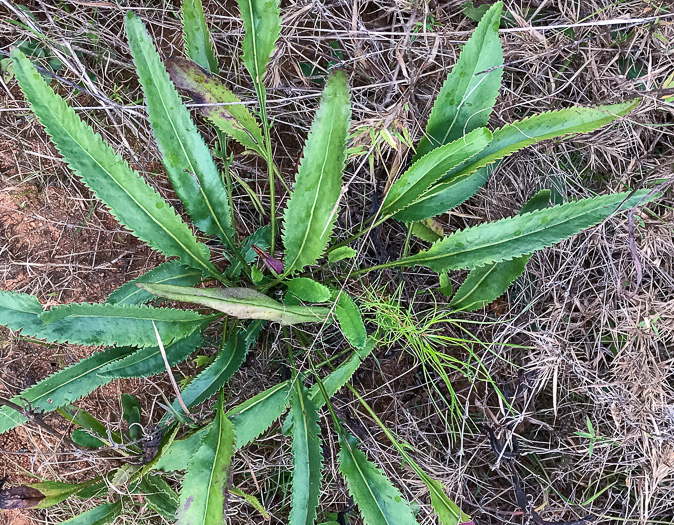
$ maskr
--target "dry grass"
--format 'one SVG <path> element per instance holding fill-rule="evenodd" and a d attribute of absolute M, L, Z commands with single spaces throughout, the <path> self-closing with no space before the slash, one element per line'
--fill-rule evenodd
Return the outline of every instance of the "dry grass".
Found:
<path fill-rule="evenodd" d="M 601 523 L 670 523 L 674 512 L 674 249 L 671 190 L 658 203 L 635 214 L 636 257 L 630 250 L 627 216 L 621 216 L 533 257 L 526 273 L 494 309 L 461 318 L 499 323 L 471 325 L 474 336 L 497 346 L 474 348 L 499 389 L 525 371 L 530 390 L 507 414 L 493 387 L 481 381 L 471 386 L 459 373 L 450 373 L 465 416 L 461 428 L 446 428 L 418 363 L 401 345 L 380 349 L 355 376 L 354 384 L 392 430 L 415 448 L 414 458 L 480 523 L 523 523 L 508 474 L 509 462 L 496 458 L 472 422 L 489 421 L 504 437 L 512 420 L 522 453 L 514 462 L 534 505 L 546 520 L 573 520 L 593 511 Z M 552 187 L 565 199 L 633 188 L 672 176 L 674 106 L 662 102 L 661 84 L 674 69 L 674 19 L 671 6 L 658 24 L 649 18 L 669 2 L 588 0 L 505 1 L 519 27 L 501 32 L 505 51 L 504 88 L 491 121 L 494 127 L 528 114 L 579 104 L 601 104 L 643 95 L 639 109 L 616 125 L 590 135 L 533 147 L 503 163 L 480 194 L 441 220 L 446 231 L 513 214 L 537 188 Z M 304 74 L 310 68 L 320 75 L 330 59 L 350 74 L 354 127 L 405 129 L 419 137 L 434 97 L 475 23 L 463 16 L 458 1 L 415 4 L 401 1 L 285 3 L 282 37 L 269 74 L 271 115 L 276 119 L 276 155 L 286 180 L 290 180 L 321 89 Z M 34 293 L 46 301 L 96 300 L 158 262 L 116 225 L 69 174 L 29 113 L 14 81 L 0 86 L 4 104 L 0 112 L 0 274 L 5 288 Z M 182 53 L 177 4 L 133 1 L 120 6 L 105 2 L 23 2 L 35 16 L 31 19 L 10 0 L 0 0 L 0 51 L 32 35 L 18 20 L 49 38 L 48 48 L 64 63 L 58 75 L 82 86 L 84 94 L 64 84 L 59 89 L 98 131 L 153 180 L 165 197 L 172 197 L 144 112 L 135 105 L 141 97 L 121 28 L 125 8 L 132 7 L 147 21 L 165 56 Z M 288 482 L 291 463 L 288 443 L 275 429 L 238 456 L 233 482 L 249 493 L 259 493 L 275 524 L 284 522 L 289 507 Z M 53 479 L 87 478 L 103 462 L 82 457 L 72 464 L 58 461 L 59 443 L 26 428 L 0 437 L 5 473 L 19 480 L 20 468 Z M 375 460 L 419 508 L 419 523 L 435 523 L 425 486 L 401 464 L 397 454 L 348 391 L 334 401 Z M 36 347 L 2 333 L 2 391 L 13 393 L 47 374 L 51 359 L 60 366 L 82 356 L 80 348 Z M 377 170 L 349 168 L 350 188 L 339 226 L 349 229 L 367 213 L 375 191 L 380 197 L 408 158 L 403 144 L 396 151 L 381 142 Z M 242 30 L 232 3 L 205 2 L 224 79 L 248 102 L 254 98 L 238 57 Z M 285 341 L 271 334 L 231 384 L 231 404 L 275 382 L 282 372 Z M 116 395 L 130 387 L 157 416 L 164 383 L 147 380 L 109 387 L 105 394 L 90 396 L 85 406 L 118 426 L 121 419 Z M 334 437 L 325 432 L 326 452 L 322 509 L 333 513 L 346 507 L 349 498 L 336 467 Z M 387 274 L 380 281 L 404 281 L 403 305 L 415 314 L 434 306 L 432 297 L 414 292 L 437 286 L 434 276 L 423 273 Z M 370 238 L 359 249 L 363 262 L 399 254 L 404 242 L 404 230 L 392 225 L 379 234 L 379 249 Z M 235 156 L 235 172 L 265 196 L 265 170 L 250 157 Z M 235 200 L 243 236 L 264 222 L 241 190 Z M 228 512 L 233 523 L 260 523 L 260 516 L 242 502 L 232 501 Z M 36 523 L 60 523 L 78 504 L 32 514 Z M 147 513 L 120 519 L 120 523 L 158 520 Z M 580 437 L 590 419 L 596 438 Z M 465 359 L 463 348 L 437 349 Z M 539 13 L 530 26 L 524 18 L 529 8 Z M 334 353 L 334 339 L 316 349 Z M 330 42 L 338 42 L 342 57 L 335 55 Z M 457 336 L 456 328 L 446 324 L 444 333 Z"/>

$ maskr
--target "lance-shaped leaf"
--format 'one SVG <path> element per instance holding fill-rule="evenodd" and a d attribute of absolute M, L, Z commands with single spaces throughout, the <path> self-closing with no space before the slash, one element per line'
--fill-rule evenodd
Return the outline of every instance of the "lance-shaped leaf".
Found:
<path fill-rule="evenodd" d="M 66 342 L 85 345 L 149 346 L 156 345 L 156 338 L 152 325 L 154 321 L 162 339 L 167 344 L 190 335 L 208 318 L 193 311 L 168 308 L 153 308 L 145 305 L 127 306 L 82 303 L 59 306 L 43 313 L 40 318 L 46 325 L 43 329 L 32 333 L 23 328 L 22 335 L 30 335 L 51 342 Z"/>
<path fill-rule="evenodd" d="M 8 510 L 13 509 L 40 508 L 46 508 L 57 504 L 64 500 L 70 496 L 79 492 L 93 484 L 96 480 L 75 484 L 47 481 L 25 485 L 16 486 L 4 490 L 3 485 L 6 480 L 6 477 L 0 484 L 0 509 Z"/>
<path fill-rule="evenodd" d="M 431 111 L 426 129 L 426 136 L 421 139 L 414 159 L 420 158 L 438 146 L 456 140 L 472 130 L 486 125 L 500 89 L 503 70 L 503 54 L 498 32 L 503 3 L 498 1 L 486 13 L 463 48 L 459 59 L 445 81 Z"/>
<path fill-rule="evenodd" d="M 242 45 L 244 65 L 250 74 L 257 89 L 264 89 L 262 81 L 270 58 L 280 34 L 281 22 L 279 4 L 279 0 L 237 0 L 244 27 L 245 33 Z"/>
<path fill-rule="evenodd" d="M 129 356 L 112 363 L 98 373 L 103 376 L 108 376 L 113 379 L 122 378 L 134 378 L 147 377 L 165 372 L 166 368 L 160 349 L 156 346 L 150 346 L 139 349 Z M 184 361 L 201 345 L 202 339 L 201 329 L 197 329 L 189 336 L 166 345 L 164 349 L 170 366 L 174 366 Z"/>
<path fill-rule="evenodd" d="M 175 89 L 141 20 L 129 11 L 126 17 L 126 29 L 132 54 L 145 96 L 151 125 L 162 155 L 162 160 L 175 190 L 195 224 L 204 233 L 217 236 L 232 248 L 233 231 L 227 192 L 208 147 L 198 131 Z"/>
<path fill-rule="evenodd" d="M 101 377 L 97 373 L 110 363 L 128 355 L 137 349 L 134 348 L 110 348 L 96 353 L 69 367 L 55 373 L 14 397 L 11 401 L 20 406 L 30 403 L 30 408 L 49 412 L 75 401 L 88 394 L 97 388 L 110 382 L 113 378 Z M 0 433 L 7 431 L 26 421 L 27 417 L 6 406 L 0 409 Z"/>
<path fill-rule="evenodd" d="M 316 323 L 324 322 L 328 317 L 330 309 L 321 307 L 286 306 L 253 289 L 243 288 L 192 288 L 167 285 L 158 285 L 142 283 L 138 285 L 153 294 L 173 300 L 203 305 L 241 319 L 256 319 L 277 322 L 283 325 L 290 325 L 307 322 Z"/>
<path fill-rule="evenodd" d="M 229 474 L 234 447 L 235 434 L 232 424 L 223 412 L 223 395 L 221 394 L 217 405 L 215 419 L 195 455 L 190 460 L 180 493 L 180 501 L 177 514 L 177 525 L 208 525 L 222 523 L 225 509 L 225 495 L 229 478 Z"/>
<path fill-rule="evenodd" d="M 355 347 L 360 349 L 364 348 L 367 340 L 367 334 L 360 311 L 358 307 L 350 296 L 343 290 L 340 294 L 335 307 L 335 314 L 339 323 L 342 332 L 348 341 Z"/>
<path fill-rule="evenodd" d="M 336 220 L 345 159 L 346 143 L 350 114 L 348 87 L 345 75 L 340 70 L 330 77 L 323 92 L 322 99 L 304 148 L 303 157 L 296 178 L 294 189 L 283 218 L 283 242 L 286 250 L 285 267 L 288 274 L 315 263 L 326 248 Z"/>
<path fill-rule="evenodd" d="M 218 273 L 210 261 L 209 249 L 203 244 L 199 243 L 185 223 L 176 215 L 175 210 L 154 191 L 107 143 L 76 115 L 60 96 L 56 95 L 21 51 L 14 49 L 12 53 L 16 76 L 23 92 L 33 111 L 70 167 L 82 181 L 110 210 L 117 220 L 137 237 L 166 255 L 180 257 L 183 262 L 208 273 Z"/>
<path fill-rule="evenodd" d="M 196 104 L 205 104 L 198 109 L 210 122 L 227 135 L 233 138 L 246 148 L 257 153 L 262 156 L 266 155 L 263 146 L 263 138 L 257 121 L 239 98 L 226 88 L 224 84 L 215 76 L 206 71 L 193 62 L 177 57 L 173 57 L 166 60 L 166 66 L 170 76 L 177 88 L 187 93 Z"/>
<path fill-rule="evenodd" d="M 577 107 L 539 114 L 505 126 L 494 131 L 492 139 L 488 146 L 468 161 L 450 170 L 440 181 L 411 205 L 396 214 L 398 220 L 409 222 L 419 221 L 445 212 L 469 197 L 486 181 L 487 173 L 481 169 L 523 148 L 540 141 L 580 133 L 586 133 L 599 128 L 630 112 L 638 105 L 639 99 L 623 103 L 592 108 L 586 107 Z M 460 188 L 456 184 L 464 184 Z"/>
<path fill-rule="evenodd" d="M 437 181 L 446 175 L 450 170 L 463 163 L 486 148 L 492 137 L 491 132 L 485 128 L 478 128 L 466 135 L 439 147 L 417 160 L 392 186 L 386 196 L 380 212 L 382 216 L 392 215 L 413 203 Z"/>
<path fill-rule="evenodd" d="M 147 475 L 142 477 L 140 481 L 132 490 L 134 493 L 142 495 L 145 503 L 153 510 L 168 520 L 173 520 L 175 516 L 179 503 L 179 496 L 161 476 L 157 475 Z"/>
<path fill-rule="evenodd" d="M 248 349 L 255 340 L 264 323 L 256 321 L 242 333 L 235 333 L 229 337 L 213 362 L 186 386 L 181 393 L 182 400 L 189 408 L 204 401 L 217 392 L 234 374 L 244 362 Z M 181 408 L 177 399 L 172 405 L 174 410 L 180 414 Z"/>
<path fill-rule="evenodd" d="M 116 517 L 122 512 L 122 502 L 118 501 L 113 503 L 105 503 L 70 519 L 61 523 L 64 525 L 105 525 L 113 522 Z"/>
<path fill-rule="evenodd" d="M 290 525 L 313 525 L 319 500 L 320 490 L 322 456 L 319 436 L 318 415 L 316 407 L 309 397 L 307 390 L 299 379 L 296 379 L 291 404 L 293 417 L 292 436 L 292 443 L 293 467 L 291 512 L 289 518 Z"/>
<path fill-rule="evenodd" d="M 346 435 L 343 431 L 339 433 L 340 452 L 339 457 L 339 469 L 347 483 L 349 491 L 359 509 L 366 525 L 412 525 L 417 523 L 409 506 L 400 493 L 375 465 L 368 460 L 363 452 L 357 448 L 357 439 L 350 435 Z"/>
<path fill-rule="evenodd" d="M 641 190 L 634 193 L 622 193 L 585 199 L 481 225 L 459 231 L 434 244 L 431 248 L 409 257 L 399 260 L 395 264 L 401 266 L 422 265 L 439 273 L 454 269 L 476 268 L 483 265 L 512 259 L 552 245 L 598 223 L 617 211 L 650 201 L 653 197 L 645 199 L 650 190 Z"/>
<path fill-rule="evenodd" d="M 486 265 L 473 269 L 456 293 L 450 304 L 455 309 L 468 311 L 475 310 L 494 300 L 506 292 L 511 283 L 523 273 L 531 255 L 525 255 L 511 260 Z M 533 196 L 522 208 L 519 215 L 547 208 L 550 197 L 550 190 L 542 190 Z"/>
<path fill-rule="evenodd" d="M 251 442 L 266 430 L 273 422 L 279 418 L 290 402 L 291 394 L 291 384 L 289 380 L 278 384 L 226 412 L 234 427 L 236 438 L 235 449 L 242 448 Z M 187 468 L 188 461 L 198 449 L 203 438 L 210 429 L 210 424 L 186 438 L 174 441 L 160 458 L 154 466 L 155 469 L 167 471 L 183 470 Z"/>
<path fill-rule="evenodd" d="M 167 261 L 133 280 L 129 281 L 122 285 L 109 295 L 105 302 L 110 304 L 123 305 L 138 305 L 146 303 L 157 297 L 138 287 L 137 283 L 171 284 L 181 286 L 192 286 L 200 281 L 201 273 L 197 270 L 183 265 L 178 261 Z"/>
<path fill-rule="evenodd" d="M 185 46 L 185 51 L 188 57 L 203 68 L 213 73 L 218 73 L 218 65 L 205 18 L 201 0 L 183 0 L 182 7 L 183 34 Z"/>

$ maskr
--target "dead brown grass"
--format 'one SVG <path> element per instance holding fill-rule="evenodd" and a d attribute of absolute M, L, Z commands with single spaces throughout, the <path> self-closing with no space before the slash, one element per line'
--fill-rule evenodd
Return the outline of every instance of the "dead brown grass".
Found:
<path fill-rule="evenodd" d="M 506 437 L 512 419 L 523 451 L 515 463 L 535 507 L 547 520 L 572 520 L 593 511 L 601 523 L 670 523 L 674 510 L 674 292 L 672 191 L 656 204 L 636 213 L 634 232 L 637 259 L 630 251 L 628 219 L 623 215 L 532 258 L 527 272 L 497 307 L 466 318 L 500 323 L 472 326 L 476 337 L 502 346 L 475 350 L 499 388 L 525 370 L 530 390 L 507 414 L 493 388 L 452 375 L 466 416 L 462 428 L 446 429 L 416 360 L 401 348 L 380 349 L 353 381 L 393 431 L 415 448 L 414 458 L 480 523 L 523 523 L 504 462 L 498 460 L 472 422 L 488 420 Z M 494 127 L 528 114 L 579 104 L 600 104 L 643 95 L 640 109 L 618 124 L 590 135 L 534 147 L 503 163 L 480 194 L 441 220 L 446 231 L 513 214 L 537 188 L 552 187 L 565 199 L 633 188 L 672 176 L 674 106 L 662 102 L 661 84 L 674 69 L 674 19 L 669 2 L 588 0 L 505 1 L 519 26 L 501 32 L 505 49 L 504 88 L 491 121 Z M 304 75 L 302 63 L 320 73 L 331 59 L 350 74 L 355 127 L 405 129 L 419 137 L 435 94 L 475 24 L 463 15 L 458 1 L 420 3 L 381 0 L 372 2 L 284 3 L 283 33 L 269 74 L 271 115 L 277 120 L 276 154 L 285 177 L 290 181 L 321 87 Z M 0 86 L 3 102 L 0 112 L 0 269 L 4 288 L 35 293 L 44 301 L 100 300 L 116 286 L 157 263 L 147 250 L 131 240 L 70 176 L 25 105 L 14 81 Z M 31 35 L 22 22 L 69 50 L 65 53 L 48 46 L 65 64 L 57 74 L 85 88 L 85 95 L 65 85 L 59 89 L 99 132 L 152 178 L 164 195 L 172 196 L 142 110 L 134 105 L 141 96 L 123 36 L 122 21 L 125 8 L 134 7 L 148 24 L 165 55 L 182 54 L 178 3 L 150 2 L 110 3 L 1 0 L 0 5 L 0 51 Z M 233 479 L 245 491 L 258 494 L 275 523 L 284 522 L 288 508 L 289 446 L 276 428 L 238 457 Z M 58 461 L 59 443 L 25 428 L 0 438 L 5 473 L 20 481 L 20 469 L 54 479 L 85 478 L 103 463 L 85 457 L 72 464 Z M 419 523 L 435 523 L 425 486 L 400 464 L 399 457 L 353 398 L 343 392 L 335 401 L 374 459 L 419 508 Z M 53 362 L 60 366 L 82 356 L 80 348 L 35 346 L 3 333 L 2 390 L 12 393 L 45 376 Z M 351 228 L 404 165 L 407 153 L 401 144 L 397 152 L 382 142 L 377 170 L 349 170 L 349 196 L 340 226 Z M 242 31 L 233 3 L 205 2 L 224 78 L 247 102 L 254 98 L 238 58 Z M 231 385 L 231 403 L 272 384 L 281 374 L 284 340 L 273 335 L 261 345 Z M 336 442 L 325 431 L 326 453 L 322 510 L 332 513 L 346 508 L 348 497 L 335 463 Z M 423 273 L 389 274 L 383 278 L 406 283 L 403 300 L 419 311 L 433 305 L 428 296 L 415 296 L 415 290 L 437 286 L 434 277 Z M 119 425 L 119 385 L 89 398 L 87 408 Z M 234 170 L 264 196 L 266 185 L 263 169 L 249 157 L 236 156 Z M 263 222 L 241 190 L 235 201 L 244 235 Z M 126 385 L 154 412 L 162 384 L 142 381 Z M 392 224 L 378 238 L 385 254 L 398 255 L 405 233 Z M 228 510 L 232 523 L 260 523 L 259 515 L 236 500 Z M 36 523 L 60 523 L 75 507 L 33 513 Z M 360 247 L 361 258 L 375 263 L 380 255 L 370 239 Z M 121 519 L 124 524 L 157 519 L 146 513 Z M 576 435 L 587 431 L 588 417 L 596 433 L 595 441 Z M 660 21 L 651 20 L 660 7 L 668 10 Z M 343 55 L 337 59 L 329 43 L 337 42 Z M 534 22 L 525 21 L 529 8 L 538 11 Z M 34 19 L 17 7 L 20 2 L 30 10 Z M 460 349 L 442 349 L 463 358 Z"/>

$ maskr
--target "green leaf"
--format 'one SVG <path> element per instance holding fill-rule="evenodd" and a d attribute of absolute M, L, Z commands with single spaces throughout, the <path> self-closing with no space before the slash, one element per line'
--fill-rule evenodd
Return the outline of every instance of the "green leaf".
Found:
<path fill-rule="evenodd" d="M 357 439 L 340 431 L 339 436 L 340 449 L 339 458 L 339 469 L 347 483 L 349 491 L 358 507 L 366 525 L 411 525 L 417 523 L 410 508 L 400 493 L 372 462 L 368 460 L 363 452 L 357 448 Z"/>
<path fill-rule="evenodd" d="M 335 263 L 345 259 L 347 259 L 355 257 L 357 253 L 353 248 L 347 246 L 343 246 L 336 249 L 328 253 L 328 261 L 331 263 Z"/>
<path fill-rule="evenodd" d="M 250 74 L 255 85 L 263 88 L 263 78 L 270 58 L 281 31 L 281 22 L 279 4 L 278 0 L 237 0 L 244 26 L 245 33 L 242 45 L 244 65 Z"/>
<path fill-rule="evenodd" d="M 486 148 L 492 138 L 491 132 L 485 128 L 478 128 L 466 135 L 458 138 L 452 142 L 439 146 L 414 162 L 410 168 L 393 184 L 386 196 L 380 212 L 382 216 L 390 216 L 405 208 L 414 202 L 436 182 L 457 166 L 462 164 Z"/>
<path fill-rule="evenodd" d="M 198 64 L 198 65 L 212 73 L 218 73 L 218 65 L 205 18 L 201 0 L 183 0 L 182 5 L 183 34 L 185 45 L 185 52 L 189 58 Z"/>
<path fill-rule="evenodd" d="M 72 304 L 55 307 L 43 313 L 40 318 L 46 326 L 41 330 L 28 334 L 26 328 L 22 331 L 23 335 L 29 335 L 52 342 L 69 342 L 73 344 L 91 345 L 146 346 L 156 345 L 157 341 L 153 326 L 154 321 L 164 344 L 168 344 L 191 334 L 208 318 L 192 311 L 167 308 L 154 308 L 147 306 L 122 306 L 103 304 Z"/>
<path fill-rule="evenodd" d="M 113 503 L 105 503 L 98 506 L 75 517 L 63 522 L 62 525 L 104 525 L 110 523 L 121 513 L 122 507 L 122 501 L 118 501 Z"/>
<path fill-rule="evenodd" d="M 350 114 L 350 107 L 347 81 L 343 72 L 339 71 L 331 75 L 323 92 L 322 99 L 304 148 L 303 157 L 296 178 L 294 189 L 283 218 L 283 242 L 286 250 L 285 263 L 286 273 L 290 274 L 316 262 L 326 248 L 336 220 L 345 160 L 346 143 Z"/>
<path fill-rule="evenodd" d="M 70 496 L 83 490 L 96 482 L 96 480 L 92 480 L 84 483 L 74 484 L 47 481 L 32 484 L 15 486 L 8 489 L 4 489 L 0 488 L 0 510 L 16 509 L 45 508 L 58 504 Z"/>
<path fill-rule="evenodd" d="M 506 292 L 511 283 L 523 273 L 531 255 L 525 255 L 511 260 L 486 265 L 473 269 L 459 289 L 450 304 L 456 310 L 472 311 L 478 309 L 494 300 Z M 550 199 L 550 190 L 542 190 L 533 196 L 523 207 L 519 215 L 546 208 Z"/>
<path fill-rule="evenodd" d="M 512 259 L 552 245 L 600 222 L 615 212 L 647 202 L 653 198 L 645 199 L 650 190 L 641 190 L 634 193 L 624 193 L 608 195 L 585 199 L 477 226 L 459 231 L 434 244 L 430 249 L 400 260 L 394 264 L 402 266 L 419 265 L 427 267 L 439 273 L 454 269 L 475 268 L 483 265 Z"/>
<path fill-rule="evenodd" d="M 14 397 L 11 401 L 22 407 L 26 402 L 30 403 L 31 408 L 49 412 L 55 410 L 59 407 L 75 401 L 91 392 L 97 388 L 110 382 L 112 378 L 99 377 L 97 372 L 108 364 L 131 353 L 136 348 L 110 348 L 95 353 L 79 362 L 52 375 Z M 0 434 L 26 421 L 25 417 L 7 406 L 0 408 Z"/>
<path fill-rule="evenodd" d="M 194 455 L 200 447 L 202 441 L 211 428 L 211 422 L 197 431 L 181 439 L 172 442 L 154 465 L 154 469 L 168 472 L 187 469 L 188 462 Z"/>
<path fill-rule="evenodd" d="M 578 133 L 586 133 L 599 128 L 630 112 L 638 105 L 639 99 L 623 103 L 592 108 L 577 107 L 539 114 L 505 126 L 494 131 L 492 140 L 486 148 L 466 162 L 449 171 L 438 183 L 407 208 L 396 214 L 398 220 L 410 222 L 419 221 L 443 213 L 452 207 L 459 204 L 476 192 L 486 180 L 489 173 L 481 169 L 523 148 L 540 141 Z"/>
<path fill-rule="evenodd" d="M 173 300 L 203 305 L 240 319 L 256 319 L 277 322 L 283 325 L 290 325 L 307 322 L 316 323 L 323 323 L 328 317 L 330 309 L 321 307 L 286 306 L 253 289 L 245 288 L 192 288 L 167 285 L 139 284 L 140 287 L 153 294 Z"/>
<path fill-rule="evenodd" d="M 316 517 L 316 509 L 319 503 L 322 459 L 318 425 L 319 421 L 317 409 L 309 397 L 306 389 L 298 377 L 295 382 L 291 404 L 293 417 L 292 436 L 293 473 L 292 482 L 292 499 L 289 525 L 313 525 Z"/>
<path fill-rule="evenodd" d="M 198 108 L 199 112 L 224 133 L 236 140 L 247 149 L 255 152 L 264 157 L 266 154 L 264 150 L 264 141 L 258 123 L 255 118 L 237 96 L 232 93 L 216 76 L 210 74 L 191 61 L 177 57 L 173 57 L 166 60 L 166 66 L 171 79 L 177 88 L 187 93 L 196 104 L 209 104 Z"/>
<path fill-rule="evenodd" d="M 440 239 L 445 235 L 443 230 L 441 225 L 439 229 L 443 234 L 443 235 L 439 234 L 436 230 L 429 225 L 429 221 L 435 221 L 432 219 L 428 219 L 424 221 L 409 223 L 408 225 L 411 234 L 427 242 L 434 242 Z"/>
<path fill-rule="evenodd" d="M 133 280 L 127 282 L 111 293 L 105 302 L 109 304 L 126 305 L 137 305 L 147 303 L 157 297 L 137 287 L 137 283 L 171 284 L 182 286 L 192 286 L 200 281 L 201 276 L 201 272 L 195 269 L 185 266 L 174 260 L 163 263 L 151 270 Z"/>
<path fill-rule="evenodd" d="M 234 447 L 235 434 L 232 424 L 224 414 L 223 405 L 223 396 L 221 392 L 216 411 L 215 419 L 209 431 L 204 438 L 200 447 L 190 461 L 183 482 L 177 516 L 177 525 L 209 525 L 223 523 L 223 519 L 225 507 L 225 495 L 229 478 L 229 474 Z"/>
<path fill-rule="evenodd" d="M 500 89 L 503 70 L 503 53 L 498 31 L 503 3 L 498 1 L 487 12 L 481 20 L 473 34 L 463 48 L 459 59 L 445 81 L 432 109 L 426 129 L 426 136 L 419 142 L 415 158 L 420 158 L 438 146 L 456 140 L 472 130 L 486 125 Z"/>
<path fill-rule="evenodd" d="M 285 283 L 291 293 L 301 300 L 309 302 L 325 302 L 329 300 L 331 296 L 330 290 L 325 286 L 309 278 L 295 278 L 285 282 Z"/>
<path fill-rule="evenodd" d="M 162 155 L 162 159 L 174 188 L 196 226 L 206 234 L 215 235 L 231 246 L 234 233 L 231 223 L 231 213 L 226 189 L 206 143 L 199 133 L 180 97 L 176 91 L 142 22 L 133 12 L 129 11 L 126 17 L 126 29 L 132 54 L 145 96 L 151 125 Z"/>
<path fill-rule="evenodd" d="M 265 251 L 269 249 L 270 241 L 270 234 L 271 230 L 270 225 L 266 225 L 257 230 L 243 242 L 241 250 L 244 259 L 247 263 L 251 263 L 257 258 L 257 254 L 252 247 L 253 244 Z M 238 277 L 242 269 L 241 263 L 238 259 L 233 261 L 227 270 L 226 275 L 231 278 Z"/>
<path fill-rule="evenodd" d="M 186 406 L 191 407 L 201 403 L 217 392 L 234 374 L 244 362 L 249 347 L 255 340 L 262 326 L 260 322 L 254 323 L 242 333 L 235 333 L 229 337 L 213 362 L 188 384 L 180 394 Z M 172 406 L 175 411 L 180 413 L 182 408 L 177 399 Z"/>
<path fill-rule="evenodd" d="M 350 296 L 346 292 L 342 291 L 339 296 L 335 309 L 335 314 L 339 323 L 342 332 L 351 345 L 360 349 L 364 348 L 367 340 L 367 334 L 360 311 L 358 307 Z"/>
<path fill-rule="evenodd" d="M 176 215 L 175 210 L 154 191 L 127 163 L 66 105 L 62 98 L 53 92 L 23 53 L 15 49 L 11 53 L 14 62 L 16 77 L 33 111 L 70 167 L 93 193 L 106 204 L 116 219 L 137 237 L 166 255 L 180 257 L 184 262 L 207 273 L 218 273 L 209 259 L 210 255 L 206 245 L 199 243 L 186 224 Z"/>
<path fill-rule="evenodd" d="M 243 499 L 260 513 L 265 520 L 268 521 L 272 518 L 262 505 L 259 500 L 255 497 L 246 493 L 235 487 L 230 487 L 230 493 L 239 497 Z"/>
<path fill-rule="evenodd" d="M 89 432 L 83 429 L 79 428 L 71 432 L 71 437 L 72 441 L 78 445 L 90 448 L 100 448 L 106 444 L 98 438 L 94 436 Z"/>
<path fill-rule="evenodd" d="M 444 493 L 443 486 L 436 480 L 423 473 L 421 477 L 422 481 L 426 484 L 429 489 L 431 500 L 431 505 L 438 516 L 441 525 L 457 525 L 461 522 L 467 522 L 471 521 L 470 516 L 462 512 L 459 506 Z"/>
<path fill-rule="evenodd" d="M 133 489 L 134 493 L 143 495 L 144 502 L 153 510 L 163 517 L 168 520 L 173 521 L 179 504 L 179 496 L 161 476 L 157 475 L 148 475 L 143 477 L 137 485 Z"/>
<path fill-rule="evenodd" d="M 26 336 L 44 329 L 44 324 L 39 317 L 43 312 L 42 307 L 38 299 L 34 296 L 26 294 L 8 291 L 0 291 L 0 324 L 5 326 L 15 331 L 25 330 Z"/>
<path fill-rule="evenodd" d="M 166 368 L 159 346 L 149 346 L 137 350 L 129 356 L 110 364 L 100 371 L 99 375 L 108 377 L 112 379 L 125 378 L 138 378 L 151 376 L 165 372 Z M 170 366 L 174 366 L 182 362 L 190 356 L 202 344 L 202 335 L 201 330 L 197 329 L 190 335 L 184 338 L 165 345 L 165 351 Z"/>
<path fill-rule="evenodd" d="M 123 418 L 127 423 L 129 427 L 129 435 L 133 441 L 138 441 L 142 438 L 141 417 L 141 406 L 137 399 L 132 395 L 125 393 L 123 393 L 121 397 L 123 412 Z"/>

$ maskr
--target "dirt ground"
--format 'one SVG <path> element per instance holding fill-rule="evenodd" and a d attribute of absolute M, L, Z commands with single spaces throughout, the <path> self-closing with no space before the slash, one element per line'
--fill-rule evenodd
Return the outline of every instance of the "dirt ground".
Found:
<path fill-rule="evenodd" d="M 625 214 L 532 257 L 525 274 L 496 305 L 474 314 L 451 314 L 443 297 L 413 291 L 437 288 L 437 275 L 387 272 L 371 283 L 382 296 L 396 297 L 395 282 L 406 286 L 401 302 L 418 324 L 436 303 L 446 319 L 463 318 L 476 340 L 489 342 L 469 348 L 498 386 L 524 384 L 527 390 L 513 401 L 518 415 L 514 427 L 494 389 L 486 381 L 468 382 L 465 374 L 446 366 L 459 407 L 457 425 L 448 425 L 452 409 L 439 400 L 451 394 L 410 339 L 377 349 L 352 380 L 386 424 L 415 449 L 415 458 L 479 524 L 528 522 L 518 507 L 506 461 L 493 455 L 488 438 L 470 422 L 489 422 L 502 439 L 517 434 L 521 449 L 515 464 L 530 500 L 546 521 L 576 520 L 592 512 L 600 517 L 594 523 L 672 523 L 674 474 L 674 205 L 671 186 L 657 203 L 636 211 L 632 227 Z M 674 165 L 674 105 L 664 103 L 663 83 L 674 70 L 674 11 L 667 1 L 505 1 L 515 25 L 501 31 L 505 54 L 504 87 L 490 124 L 494 128 L 528 114 L 579 104 L 592 105 L 643 96 L 641 106 L 627 118 L 590 135 L 540 144 L 503 163 L 480 194 L 440 220 L 445 232 L 514 214 L 538 188 L 551 188 L 561 200 L 661 183 L 671 178 Z M 384 0 L 368 2 L 283 2 L 283 33 L 269 73 L 271 112 L 276 119 L 279 165 L 289 182 L 321 87 L 307 73 L 337 60 L 350 73 L 354 111 L 352 127 L 405 129 L 420 137 L 433 97 L 474 25 L 457 2 Z M 14 79 L 0 84 L 0 288 L 37 295 L 45 306 L 103 299 L 118 286 L 164 261 L 124 230 L 68 170 L 29 111 Z M 143 110 L 131 106 L 141 100 L 121 28 L 124 8 L 139 8 L 165 56 L 182 53 L 178 2 L 0 2 L 0 51 L 30 37 L 30 23 L 55 42 L 72 44 L 73 55 L 55 73 L 85 88 L 86 95 L 53 80 L 67 99 L 77 110 L 168 198 L 175 203 Z M 64 445 L 35 428 L 18 428 L 0 436 L 0 474 L 16 485 L 39 477 L 64 481 L 90 480 L 106 463 L 98 459 L 64 456 Z M 274 426 L 261 442 L 240 453 L 234 473 L 241 489 L 258 495 L 276 523 L 282 523 L 289 500 L 283 483 L 291 464 L 288 441 Z M 0 328 L 0 396 L 9 397 L 88 354 L 88 347 L 37 344 Z M 419 509 L 419 524 L 435 524 L 427 489 L 405 465 L 350 393 L 341 391 L 334 403 L 364 442 L 367 453 Z M 205 2 L 223 74 L 245 101 L 253 97 L 238 58 L 242 29 L 233 3 Z M 122 392 L 136 394 L 153 421 L 162 415 L 156 404 L 166 385 L 162 376 L 143 380 L 118 381 L 89 395 L 78 404 L 115 428 L 122 427 L 119 399 Z M 397 151 L 384 143 L 375 173 L 354 173 L 340 226 L 351 225 L 406 161 L 408 151 L 399 143 Z M 281 374 L 276 346 L 284 343 L 271 337 L 256 348 L 230 387 L 238 395 L 267 388 Z M 326 439 L 323 510 L 337 513 L 348 506 L 348 495 L 334 462 L 335 440 Z M 0 524 L 61 523 L 81 505 L 70 502 L 54 510 L 0 513 Z M 233 169 L 255 189 L 265 190 L 263 168 L 235 148 Z M 392 225 L 379 236 L 384 251 L 397 257 L 406 238 L 402 227 Z M 242 224 L 251 230 L 263 220 L 240 191 L 234 203 Z M 434 349 L 458 360 L 467 359 L 467 348 L 439 338 Z M 260 516 L 241 505 L 230 508 L 231 523 L 261 523 Z M 433 326 L 441 337 L 460 337 L 462 328 L 448 321 Z M 163 522 L 154 514 L 121 517 L 116 523 Z M 370 243 L 361 246 L 363 261 L 376 262 L 380 249 Z M 45 420 L 67 435 L 69 427 L 51 415 Z M 22 4 L 34 14 L 31 18 L 9 6 Z M 455 290 L 464 272 L 450 276 Z M 338 42 L 342 57 L 335 55 L 331 42 Z M 37 61 L 47 68 L 49 55 Z"/>

